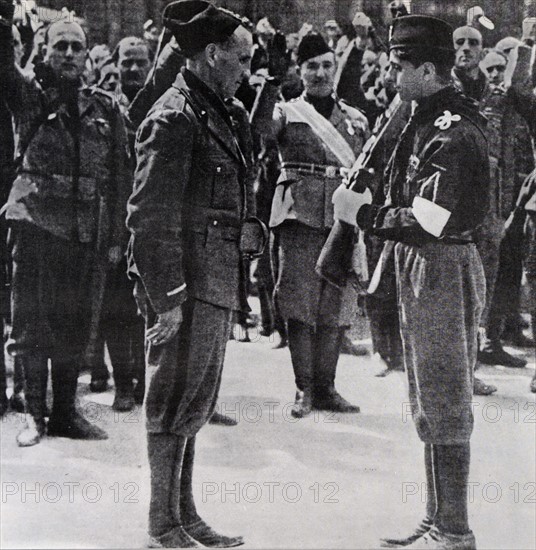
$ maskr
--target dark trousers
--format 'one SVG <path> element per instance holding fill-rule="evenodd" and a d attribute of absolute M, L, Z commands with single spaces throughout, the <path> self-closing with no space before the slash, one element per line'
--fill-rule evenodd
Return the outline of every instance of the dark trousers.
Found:
<path fill-rule="evenodd" d="M 12 248 L 13 270 L 11 292 L 12 314 L 12 330 L 7 350 L 13 355 L 22 355 L 32 353 L 39 353 L 51 358 L 68 359 L 76 360 L 86 345 L 91 314 L 90 297 L 92 269 L 94 262 L 93 244 L 64 240 L 25 222 L 19 222 L 12 227 Z"/>
<path fill-rule="evenodd" d="M 517 227 L 507 233 L 500 245 L 498 270 L 493 295 L 490 306 L 487 330 L 487 336 L 490 341 L 497 342 L 501 339 L 507 317 L 518 318 L 520 309 L 520 293 L 523 268 L 522 236 Z"/>
<path fill-rule="evenodd" d="M 20 222 L 12 226 L 12 252 L 13 264 L 12 287 L 12 331 L 7 350 L 20 360 L 24 370 L 24 385 L 27 409 L 31 415 L 43 419 L 46 410 L 47 358 L 52 359 L 52 376 L 54 400 L 53 416 L 72 412 L 75 402 L 80 354 L 86 345 L 91 311 L 90 302 L 91 277 L 94 260 L 92 244 L 63 240 L 30 224 Z"/>
<path fill-rule="evenodd" d="M 109 270 L 106 277 L 106 285 L 100 319 L 96 338 L 86 353 L 85 364 L 92 370 L 92 379 L 108 379 L 108 370 L 104 361 L 104 347 L 106 342 L 110 356 L 116 387 L 128 388 L 134 377 L 143 384 L 145 379 L 144 324 L 143 318 L 138 313 L 133 293 L 134 283 L 128 279 L 126 261 L 122 260 L 119 265 Z"/>
<path fill-rule="evenodd" d="M 334 387 L 336 372 L 342 341 L 346 328 L 323 326 L 314 327 L 293 319 L 288 320 L 288 339 L 296 385 L 299 390 L 313 389 L 319 394 Z"/>

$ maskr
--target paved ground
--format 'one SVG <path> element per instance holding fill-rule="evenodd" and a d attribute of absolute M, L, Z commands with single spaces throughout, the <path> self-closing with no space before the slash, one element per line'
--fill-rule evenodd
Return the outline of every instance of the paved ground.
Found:
<path fill-rule="evenodd" d="M 248 344 L 233 342 L 229 344 L 220 402 L 222 411 L 237 418 L 239 425 L 233 428 L 207 426 L 199 435 L 195 479 L 198 507 L 207 521 L 224 533 L 244 535 L 248 548 L 378 548 L 379 537 L 412 530 L 424 511 L 422 448 L 407 412 L 404 374 L 395 373 L 383 379 L 373 376 L 383 368 L 377 358 L 341 357 L 337 385 L 343 395 L 362 407 L 360 415 L 330 416 L 321 413 L 296 422 L 288 415 L 293 396 L 293 382 L 288 349 L 274 351 L 266 338 Z M 134 548 L 145 546 L 148 488 L 141 411 L 116 415 L 111 409 L 113 391 L 97 396 L 88 392 L 89 376 L 80 378 L 81 403 L 86 413 L 110 433 L 108 442 L 76 442 L 64 439 L 44 439 L 39 446 L 20 450 L 13 441 L 22 421 L 20 415 L 10 414 L 1 422 L 1 548 Z M 536 403 L 527 386 L 535 368 L 534 355 L 527 354 L 530 367 L 517 371 L 490 367 L 479 371 L 482 378 L 500 387 L 497 396 L 475 399 L 476 422 L 472 452 L 470 521 L 481 549 L 533 549 L 536 544 Z"/>

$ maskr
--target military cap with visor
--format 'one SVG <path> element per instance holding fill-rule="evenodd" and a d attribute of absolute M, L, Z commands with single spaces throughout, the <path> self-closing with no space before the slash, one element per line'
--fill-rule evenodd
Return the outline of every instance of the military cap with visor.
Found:
<path fill-rule="evenodd" d="M 437 50 L 447 52 L 453 52 L 453 29 L 448 23 L 440 19 L 434 17 L 421 15 L 406 15 L 395 19 L 391 28 L 389 46 L 390 50 L 396 49 L 401 50 L 413 49 L 415 48 Z"/>

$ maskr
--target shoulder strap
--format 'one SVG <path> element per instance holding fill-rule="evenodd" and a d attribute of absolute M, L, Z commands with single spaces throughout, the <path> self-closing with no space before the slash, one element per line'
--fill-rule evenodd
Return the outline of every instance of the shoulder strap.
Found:
<path fill-rule="evenodd" d="M 284 104 L 284 108 L 287 120 L 287 122 L 300 122 L 308 125 L 322 142 L 339 161 L 343 167 L 351 168 L 355 162 L 356 158 L 354 152 L 348 143 L 330 121 L 317 112 L 314 107 L 302 99 Z"/>

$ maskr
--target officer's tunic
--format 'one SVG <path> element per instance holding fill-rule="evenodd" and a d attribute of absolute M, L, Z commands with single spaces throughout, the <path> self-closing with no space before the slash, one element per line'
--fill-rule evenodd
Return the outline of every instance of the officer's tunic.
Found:
<path fill-rule="evenodd" d="M 446 88 L 421 102 L 402 136 L 388 170 L 390 194 L 384 207 L 366 206 L 358 214 L 358 224 L 370 227 L 375 234 L 397 242 L 394 248 L 399 307 L 399 313 L 405 365 L 408 375 L 411 407 L 419 436 L 426 444 L 461 444 L 469 441 L 473 426 L 471 403 L 473 384 L 473 369 L 476 359 L 478 326 L 485 300 L 485 279 L 481 261 L 473 239 L 474 231 L 482 222 L 486 213 L 489 182 L 489 164 L 483 119 L 479 114 L 476 105 L 450 88 Z"/>
<path fill-rule="evenodd" d="M 8 202 L 6 217 L 12 226 L 13 266 L 12 300 L 13 308 L 13 328 L 8 348 L 12 354 L 39 353 L 66 358 L 80 353 L 88 338 L 87 327 L 91 314 L 91 297 L 95 262 L 107 262 L 109 248 L 115 247 L 126 248 L 128 233 L 124 225 L 127 199 L 130 191 L 129 162 L 125 127 L 119 110 L 111 96 L 97 89 L 84 87 L 74 91 L 69 101 L 59 95 L 58 89 L 41 80 L 24 76 L 13 63 L 10 26 L 0 25 L 0 79 L 6 93 L 6 100 L 14 118 L 17 140 L 15 153 L 19 164 Z"/>
<path fill-rule="evenodd" d="M 219 389 L 226 343 L 229 337 L 232 312 L 246 309 L 245 276 L 239 242 L 241 225 L 246 216 L 246 163 L 239 146 L 228 111 L 220 98 L 190 71 L 183 69 L 172 86 L 155 104 L 138 130 L 136 143 L 137 163 L 134 191 L 129 202 L 127 225 L 132 232 L 130 268 L 137 279 L 136 290 L 138 303 L 149 327 L 153 325 L 157 315 L 182 304 L 183 320 L 178 334 L 167 344 L 159 346 L 148 345 L 146 413 L 148 431 L 152 433 L 169 433 L 189 437 L 194 436 L 213 414 Z"/>
<path fill-rule="evenodd" d="M 345 289 L 340 290 L 321 279 L 315 272 L 315 266 L 333 222 L 332 195 L 342 181 L 340 173 L 341 162 L 316 134 L 309 125 L 291 118 L 288 111 L 296 101 L 306 101 L 305 95 L 299 99 L 277 104 L 268 124 L 259 114 L 258 118 L 253 117 L 254 128 L 260 133 L 266 132 L 267 125 L 271 124 L 271 137 L 277 140 L 281 166 L 281 171 L 272 208 L 271 224 L 275 237 L 274 258 L 276 283 L 274 295 L 283 318 L 296 320 L 311 326 L 350 326 L 355 319 L 357 308 L 357 289 L 355 277 L 350 277 Z M 328 120 L 357 156 L 368 136 L 368 124 L 364 115 L 359 111 L 337 100 Z M 283 198 L 289 191 L 292 195 L 292 209 L 286 212 Z"/>

